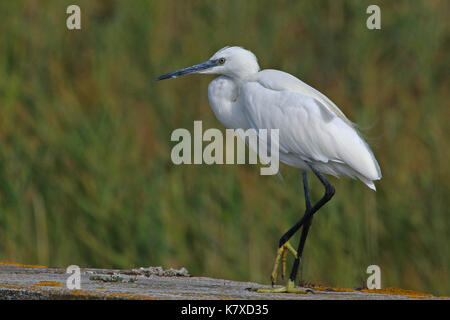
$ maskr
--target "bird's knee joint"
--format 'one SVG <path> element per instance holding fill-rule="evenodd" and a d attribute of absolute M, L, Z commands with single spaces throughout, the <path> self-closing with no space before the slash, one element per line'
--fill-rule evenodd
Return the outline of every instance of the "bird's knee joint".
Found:
<path fill-rule="evenodd" d="M 286 243 L 288 239 L 287 239 L 283 236 L 284 237 L 280 238 L 279 243 L 279 248 L 280 248 Z"/>
<path fill-rule="evenodd" d="M 326 187 L 325 196 L 328 200 L 332 198 L 334 196 L 335 192 L 335 188 L 331 185 L 330 185 Z"/>

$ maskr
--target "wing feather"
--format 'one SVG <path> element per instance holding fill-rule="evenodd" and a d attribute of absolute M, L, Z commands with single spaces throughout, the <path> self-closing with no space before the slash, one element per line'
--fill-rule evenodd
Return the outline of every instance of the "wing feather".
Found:
<path fill-rule="evenodd" d="M 356 125 L 348 119 L 342 111 L 327 97 L 319 91 L 305 83 L 304 82 L 288 73 L 282 71 L 270 69 L 266 69 L 261 71 L 255 75 L 253 80 L 258 81 L 263 86 L 270 89 L 278 91 L 290 90 L 312 97 L 323 105 L 330 112 L 343 120 L 348 125 L 352 127 L 356 127 Z"/>
<path fill-rule="evenodd" d="M 241 97 L 247 119 L 254 129 L 279 129 L 279 140 L 280 152 L 284 152 L 308 162 L 323 164 L 333 162 L 336 168 L 342 167 L 340 174 L 349 175 L 345 166 L 355 171 L 354 175 L 367 180 L 376 180 L 381 178 L 380 168 L 372 152 L 367 144 L 360 136 L 353 126 L 346 121 L 338 114 L 320 100 L 289 88 L 289 84 L 285 90 L 281 85 L 277 91 L 267 87 L 267 82 L 255 80 L 242 85 Z"/>

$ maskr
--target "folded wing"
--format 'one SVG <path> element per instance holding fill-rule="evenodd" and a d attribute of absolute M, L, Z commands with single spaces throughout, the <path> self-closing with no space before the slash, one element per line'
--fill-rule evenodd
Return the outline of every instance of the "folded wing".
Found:
<path fill-rule="evenodd" d="M 381 179 L 381 172 L 378 164 L 370 148 L 358 133 L 353 125 L 337 107 L 327 98 L 316 90 L 308 86 L 296 78 L 284 72 L 273 70 L 264 70 L 242 86 L 240 98 L 247 118 L 252 127 L 256 129 L 279 129 L 279 143 L 280 153 L 284 153 L 310 163 L 316 164 L 319 169 L 328 165 L 334 168 L 333 174 L 342 174 L 359 178 L 371 188 L 376 189 L 371 181 Z"/>

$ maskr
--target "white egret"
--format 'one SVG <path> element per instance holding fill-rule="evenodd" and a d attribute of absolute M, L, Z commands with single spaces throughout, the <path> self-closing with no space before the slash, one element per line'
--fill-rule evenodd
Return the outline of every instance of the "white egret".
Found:
<path fill-rule="evenodd" d="M 272 274 L 272 286 L 276 281 L 279 263 L 283 260 L 283 277 L 285 266 L 285 256 L 287 252 L 292 252 L 295 258 L 291 273 L 286 287 L 260 291 L 281 292 L 304 292 L 294 286 L 306 239 L 313 216 L 321 207 L 331 199 L 335 192 L 334 188 L 323 175 L 346 176 L 359 179 L 370 188 L 376 190 L 373 181 L 381 179 L 381 171 L 373 152 L 357 131 L 355 126 L 331 100 L 321 93 L 290 74 L 276 70 L 260 70 L 257 59 L 253 53 L 240 47 L 225 47 L 214 54 L 208 61 L 160 76 L 157 80 L 173 78 L 190 73 L 213 74 L 221 75 L 213 80 L 208 86 L 208 96 L 211 107 L 217 118 L 225 127 L 233 129 L 279 129 L 279 161 L 302 170 L 306 209 L 302 218 L 280 238 L 277 256 Z M 307 178 L 307 171 L 312 171 L 325 187 L 325 194 L 315 205 L 311 203 Z M 287 241 L 303 226 L 297 252 Z"/>

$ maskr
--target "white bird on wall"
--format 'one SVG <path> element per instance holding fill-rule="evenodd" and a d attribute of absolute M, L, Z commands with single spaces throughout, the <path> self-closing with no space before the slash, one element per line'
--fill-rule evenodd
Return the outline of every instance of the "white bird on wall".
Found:
<path fill-rule="evenodd" d="M 232 129 L 279 129 L 279 161 L 302 170 L 306 209 L 302 218 L 280 238 L 277 256 L 272 274 L 272 286 L 276 281 L 279 262 L 285 263 L 285 253 L 292 252 L 295 258 L 287 286 L 273 289 L 260 289 L 261 292 L 293 292 L 304 293 L 305 291 L 294 286 L 306 239 L 313 216 L 321 207 L 331 199 L 335 192 L 334 188 L 323 175 L 346 176 L 359 179 L 370 188 L 376 190 L 373 181 L 381 179 L 381 170 L 373 153 L 368 145 L 356 130 L 355 126 L 331 100 L 321 93 L 290 74 L 281 71 L 268 69 L 260 71 L 256 56 L 251 52 L 240 47 L 225 47 L 214 54 L 208 61 L 160 76 L 157 80 L 173 78 L 190 73 L 217 74 L 221 75 L 213 80 L 208 86 L 208 96 L 211 107 L 217 118 L 225 127 Z M 311 204 L 307 176 L 307 171 L 312 171 L 325 187 L 325 195 L 315 204 Z M 303 226 L 297 251 L 287 241 Z"/>

